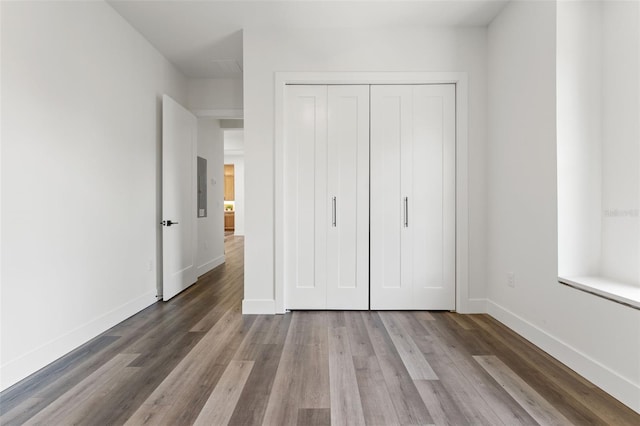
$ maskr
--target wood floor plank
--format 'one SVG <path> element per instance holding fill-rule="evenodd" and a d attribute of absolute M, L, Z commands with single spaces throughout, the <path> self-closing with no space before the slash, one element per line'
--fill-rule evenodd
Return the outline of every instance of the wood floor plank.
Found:
<path fill-rule="evenodd" d="M 328 341 L 329 347 L 328 356 L 329 354 L 331 419 L 333 425 L 365 425 L 365 420 L 362 408 L 361 398 L 359 392 L 348 335 L 346 327 L 331 327 L 329 330 L 329 336 Z"/>
<path fill-rule="evenodd" d="M 222 317 L 226 312 L 226 310 L 220 309 L 212 309 L 197 323 L 188 331 L 195 332 L 205 332 L 211 329 Z"/>
<path fill-rule="evenodd" d="M 71 409 L 64 407 L 66 413 L 59 423 L 55 419 L 47 418 L 46 423 L 49 424 L 74 425 L 111 424 L 102 417 L 104 410 L 96 409 L 103 407 L 105 403 L 109 404 L 112 399 L 121 399 L 122 396 L 119 391 L 122 385 L 129 382 L 132 376 L 136 375 L 140 369 L 139 367 L 133 367 L 129 366 L 114 372 L 110 378 L 103 383 L 94 385 L 92 394 L 80 405 Z M 112 413 L 107 413 L 105 418 L 112 419 Z"/>
<path fill-rule="evenodd" d="M 450 358 L 449 354 L 442 349 L 442 345 L 434 336 L 424 336 L 419 342 L 423 348 L 424 353 L 441 379 L 440 381 L 454 401 L 455 405 L 468 421 L 467 424 L 500 425 L 505 423 L 496 415 L 493 409 L 472 384 L 464 373 L 459 369 L 454 361 Z"/>
<path fill-rule="evenodd" d="M 412 314 L 421 320 L 426 321 L 434 321 L 435 319 L 433 315 L 430 312 L 426 311 L 416 311 L 412 313 Z"/>
<path fill-rule="evenodd" d="M 191 350 L 202 337 L 202 333 L 186 333 L 176 336 L 168 342 L 162 350 L 138 356 L 129 366 L 138 368 L 126 378 L 115 383 L 113 389 L 108 395 L 104 395 L 100 402 L 91 406 L 90 412 L 96 423 L 113 425 L 122 424 L 130 417 L 175 367 Z"/>
<path fill-rule="evenodd" d="M 474 358 L 513 398 L 539 423 L 543 425 L 560 426 L 571 425 L 572 423 L 539 394 L 495 356 L 474 356 Z"/>
<path fill-rule="evenodd" d="M 236 407 L 229 421 L 229 425 L 258 425 L 262 424 L 267 405 L 286 339 L 292 316 L 288 315 L 279 315 L 277 316 L 265 316 L 263 323 L 268 325 L 263 334 L 259 338 L 262 343 L 256 348 L 257 352 L 253 359 L 254 367 L 240 396 Z M 234 359 L 240 359 L 242 346 L 234 356 Z"/>
<path fill-rule="evenodd" d="M 410 376 L 414 380 L 438 380 L 438 377 L 420 351 L 408 332 L 404 330 L 401 324 L 395 320 L 393 314 L 387 312 L 383 312 L 379 314 L 397 350 L 399 355 L 408 371 Z"/>
<path fill-rule="evenodd" d="M 297 372 L 297 368 L 301 368 L 301 364 L 297 360 L 301 358 L 304 345 L 299 345 L 294 343 L 297 330 L 300 326 L 300 317 L 293 313 L 289 329 L 275 377 L 270 393 L 264 417 L 263 424 L 267 426 L 292 425 L 296 425 L 297 423 L 299 397 L 302 386 L 301 378 Z"/>
<path fill-rule="evenodd" d="M 437 320 L 429 323 L 430 328 L 443 344 L 442 349 L 454 363 L 459 371 L 500 419 L 504 423 L 508 425 L 524 425 L 535 424 L 534 419 L 507 393 L 494 381 L 492 377 L 473 360 L 472 356 L 465 348 L 465 344 L 450 331 L 451 322 Z"/>
<path fill-rule="evenodd" d="M 432 419 L 402 361 L 378 314 L 374 312 L 364 312 L 363 317 L 383 375 L 392 402 L 399 420 L 401 424 L 432 424 Z"/>
<path fill-rule="evenodd" d="M 23 425 L 27 420 L 31 418 L 37 413 L 51 403 L 43 403 L 42 398 L 38 398 L 32 397 L 33 398 L 21 399 L 20 404 L 12 406 L 11 410 L 5 411 L 0 411 L 0 424 L 4 426 L 14 426 Z"/>
<path fill-rule="evenodd" d="M 499 425 L 503 423 L 490 406 L 482 397 L 463 373 L 458 368 L 444 348 L 446 344 L 434 333 L 428 332 L 423 326 L 423 322 L 413 315 L 402 315 L 399 319 L 405 322 L 405 327 L 413 329 L 416 343 L 424 355 L 429 361 L 440 378 L 440 382 L 452 400 L 457 410 L 452 412 L 452 421 L 456 421 L 461 424 Z M 460 412 L 464 418 L 464 421 L 460 421 Z M 419 328 L 425 329 L 422 333 Z"/>
<path fill-rule="evenodd" d="M 196 419 L 194 425 L 198 426 L 219 425 L 225 425 L 229 422 L 245 384 L 254 365 L 254 361 L 231 361 Z"/>
<path fill-rule="evenodd" d="M 361 313 L 358 311 L 345 312 L 345 323 L 349 337 L 351 351 L 353 356 L 364 357 L 375 356 L 375 352 L 372 345 L 365 325 Z"/>
<path fill-rule="evenodd" d="M 331 418 L 330 409 L 308 409 L 302 408 L 298 410 L 298 415 L 297 417 L 298 421 L 297 426 L 328 426 L 332 425 Z"/>
<path fill-rule="evenodd" d="M 355 368 L 357 382 L 365 419 L 366 425 L 387 425 L 389 426 L 400 425 L 400 421 L 398 417 L 377 359 L 375 355 L 371 356 L 354 356 L 353 360 Z"/>
<path fill-rule="evenodd" d="M 464 351 L 470 355 L 488 355 L 492 354 L 491 349 L 478 337 L 475 329 L 470 329 L 468 325 L 465 328 L 460 325 L 462 321 L 461 319 L 455 320 L 453 319 L 462 316 L 457 314 L 446 312 L 434 314 L 434 316 L 438 322 L 432 323 L 425 323 L 440 330 L 446 330 L 446 334 L 452 337 L 451 341 L 456 340 L 464 349 Z"/>
<path fill-rule="evenodd" d="M 292 312 L 292 318 L 280 363 L 265 414 L 264 423 L 269 425 L 290 424 L 297 424 L 298 408 L 330 408 L 329 366 L 328 353 L 328 318 L 326 312 Z"/>
<path fill-rule="evenodd" d="M 103 385 L 107 384 L 117 373 L 126 368 L 127 365 L 137 357 L 137 354 L 122 354 L 116 356 L 75 386 L 27 421 L 26 420 L 25 425 L 33 425 L 64 424 L 64 419 L 69 416 L 69 413 L 82 408 L 84 403 L 91 400 L 97 392 L 101 390 Z"/>
<path fill-rule="evenodd" d="M 265 343 L 265 337 L 271 330 L 278 321 L 277 318 L 271 315 L 257 315 L 253 324 L 240 346 L 233 356 L 233 359 L 238 360 L 255 360 L 259 353 Z"/>
<path fill-rule="evenodd" d="M 278 315 L 274 316 L 271 316 L 271 327 L 265 332 L 262 343 L 267 344 L 271 344 L 282 345 L 286 340 L 289 330 L 292 318 L 292 315 Z"/>
<path fill-rule="evenodd" d="M 419 393 L 436 425 L 450 425 L 454 426 L 459 425 L 470 424 L 468 420 L 461 410 L 456 402 L 442 384 L 442 381 L 420 380 L 414 381 Z"/>
<path fill-rule="evenodd" d="M 301 323 L 302 327 L 297 329 L 297 340 L 302 347 L 302 358 L 296 361 L 300 364 L 297 370 L 301 376 L 302 385 L 300 391 L 299 408 L 330 408 L 330 396 L 328 342 L 328 327 L 329 313 L 317 311 L 303 313 L 295 311 L 294 315 L 301 315 L 305 317 Z"/>
<path fill-rule="evenodd" d="M 465 330 L 471 330 L 475 329 L 474 322 L 470 319 L 468 315 L 465 315 L 457 313 L 445 313 L 444 316 L 451 319 L 457 323 L 459 327 Z"/>
<path fill-rule="evenodd" d="M 217 383 L 229 360 L 222 358 L 224 354 L 235 351 L 239 345 L 245 331 L 246 325 L 242 316 L 235 312 L 229 310 L 169 374 L 126 423 L 132 425 L 154 423 L 160 419 L 164 422 L 187 423 L 194 420 L 204 404 L 207 397 Z"/>
<path fill-rule="evenodd" d="M 272 388 L 284 345 L 270 344 L 263 344 L 261 349 L 254 362 L 254 367 L 240 396 L 229 421 L 228 425 L 241 425 L 245 426 L 262 424 Z"/>

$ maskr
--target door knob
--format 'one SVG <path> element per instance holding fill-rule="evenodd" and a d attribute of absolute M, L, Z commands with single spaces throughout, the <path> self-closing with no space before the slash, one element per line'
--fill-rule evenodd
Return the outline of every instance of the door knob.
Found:
<path fill-rule="evenodd" d="M 178 222 L 174 222 L 170 220 L 163 220 L 161 223 L 161 225 L 169 227 L 170 226 L 178 224 Z"/>

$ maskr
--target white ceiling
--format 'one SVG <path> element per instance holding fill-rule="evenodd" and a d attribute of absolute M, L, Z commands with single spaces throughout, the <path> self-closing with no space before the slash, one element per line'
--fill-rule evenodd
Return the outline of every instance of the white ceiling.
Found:
<path fill-rule="evenodd" d="M 194 1 L 184 0 L 155 1 L 108 0 L 112 7 L 155 46 L 158 50 L 190 78 L 227 77 L 241 76 L 242 64 L 242 28 L 276 27 L 297 28 L 379 28 L 439 26 L 485 26 L 502 10 L 508 0 L 368 0 L 347 1 L 333 0 L 322 1 L 304 0 L 272 1 L 268 0 L 249 1 L 241 0 L 229 1 L 207 0 Z"/>

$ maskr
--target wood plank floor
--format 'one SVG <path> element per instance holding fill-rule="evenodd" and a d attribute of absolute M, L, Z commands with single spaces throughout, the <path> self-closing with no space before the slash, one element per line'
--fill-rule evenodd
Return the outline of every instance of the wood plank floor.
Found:
<path fill-rule="evenodd" d="M 461 315 L 445 312 L 403 312 L 313 311 L 274 316 L 243 316 L 240 311 L 243 289 L 243 238 L 230 236 L 226 238 L 227 263 L 205 275 L 197 284 L 167 303 L 158 302 L 0 394 L 0 424 L 86 425 L 155 424 L 178 425 L 420 425 L 429 424 L 474 425 L 640 425 L 640 416 L 487 315 Z"/>

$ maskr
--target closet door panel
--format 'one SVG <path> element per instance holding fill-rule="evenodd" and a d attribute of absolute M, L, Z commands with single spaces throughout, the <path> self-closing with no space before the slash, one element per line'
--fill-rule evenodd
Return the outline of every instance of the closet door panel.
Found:
<path fill-rule="evenodd" d="M 368 165 L 369 149 L 369 86 L 345 86 L 328 86 L 328 191 L 329 195 L 327 216 L 332 219 L 328 230 L 327 271 L 327 309 L 368 309 L 368 189 L 369 171 Z"/>
<path fill-rule="evenodd" d="M 413 147 L 414 154 L 412 161 L 414 168 L 413 178 L 417 189 L 412 192 L 412 215 L 413 219 L 411 229 L 413 237 L 412 246 L 412 257 L 416 260 L 413 264 L 414 277 L 418 288 L 441 286 L 442 280 L 443 258 L 442 248 L 443 240 L 443 230 L 441 225 L 443 220 L 442 201 L 443 189 L 441 183 L 443 170 L 442 127 L 442 98 L 420 90 L 415 90 L 413 102 L 413 111 L 416 116 L 424 119 L 416 119 L 414 123 L 414 137 L 415 143 Z"/>
<path fill-rule="evenodd" d="M 371 193 L 370 198 L 371 202 L 370 251 L 370 289 L 371 309 L 392 309 L 403 304 L 410 289 L 406 274 L 404 275 L 402 253 L 406 248 L 406 240 L 403 240 L 405 212 L 405 203 L 402 192 L 402 183 L 408 179 L 402 170 L 402 148 L 410 138 L 410 116 L 406 113 L 411 107 L 411 86 L 371 86 L 371 147 L 371 164 L 370 171 Z"/>
<path fill-rule="evenodd" d="M 418 86 L 414 95 L 417 105 L 426 104 L 425 118 L 433 123 L 427 128 L 432 129 L 425 140 L 429 148 L 432 167 L 437 171 L 427 178 L 432 179 L 439 179 L 440 187 L 433 186 L 432 193 L 434 205 L 436 200 L 440 200 L 440 210 L 433 207 L 427 211 L 441 224 L 439 230 L 432 230 L 427 236 L 428 240 L 427 255 L 436 254 L 429 270 L 425 272 L 426 279 L 417 284 L 418 292 L 416 297 L 420 300 L 429 300 L 428 309 L 451 310 L 455 309 L 455 172 L 455 143 L 456 137 L 455 108 L 455 84 Z"/>
<path fill-rule="evenodd" d="M 414 298 L 422 303 L 416 307 L 422 309 L 451 309 L 455 308 L 454 241 L 454 185 L 455 137 L 454 106 L 453 102 L 455 94 L 453 84 L 452 85 L 414 86 L 413 101 L 413 150 L 414 174 L 413 207 L 416 211 L 412 229 L 413 239 L 412 255 L 413 259 L 414 291 Z"/>
<path fill-rule="evenodd" d="M 284 157 L 285 209 L 284 214 L 285 234 L 284 257 L 284 278 L 287 291 L 287 308 L 292 309 L 324 309 L 326 302 L 326 254 L 327 246 L 326 231 L 328 224 L 326 210 L 327 188 L 327 135 L 326 130 L 327 88 L 322 86 L 288 86 L 286 94 L 286 115 Z"/>
<path fill-rule="evenodd" d="M 440 309 L 449 310 L 455 308 L 455 85 L 415 85 L 411 86 L 373 86 L 371 92 L 371 309 Z"/>

